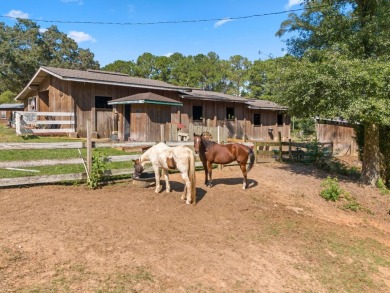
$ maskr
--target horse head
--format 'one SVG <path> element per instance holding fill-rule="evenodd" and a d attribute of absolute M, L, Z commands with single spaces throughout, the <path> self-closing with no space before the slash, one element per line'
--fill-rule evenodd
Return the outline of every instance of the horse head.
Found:
<path fill-rule="evenodd" d="M 135 159 L 137 160 L 133 160 L 134 164 L 134 169 L 133 178 L 140 178 L 142 173 L 143 173 L 144 169 L 139 159 Z"/>
<path fill-rule="evenodd" d="M 199 154 L 199 151 L 201 143 L 201 135 L 198 135 L 194 133 L 194 150 L 196 154 Z"/>

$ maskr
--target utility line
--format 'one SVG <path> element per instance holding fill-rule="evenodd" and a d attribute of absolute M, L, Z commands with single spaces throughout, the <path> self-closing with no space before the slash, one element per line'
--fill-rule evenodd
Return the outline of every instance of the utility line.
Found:
<path fill-rule="evenodd" d="M 269 16 L 295 12 L 301 11 L 309 9 L 311 10 L 324 7 L 328 7 L 330 5 L 321 5 L 319 6 L 287 10 L 283 11 L 266 13 L 235 17 L 216 18 L 208 19 L 189 20 L 167 21 L 143 22 L 110 22 L 88 21 L 71 21 L 57 20 L 29 19 L 30 20 L 36 22 L 54 23 L 71 24 L 82 24 L 103 25 L 127 25 L 131 26 L 140 25 L 147 25 L 170 24 L 193 23 L 227 20 L 231 21 L 234 20 L 248 19 L 251 18 Z M 0 15 L 3 18 L 18 19 L 18 17 L 14 17 L 6 15 Z"/>

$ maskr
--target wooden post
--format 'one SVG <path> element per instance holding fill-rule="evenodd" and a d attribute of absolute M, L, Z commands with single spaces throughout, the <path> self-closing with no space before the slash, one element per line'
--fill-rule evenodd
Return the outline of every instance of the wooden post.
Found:
<path fill-rule="evenodd" d="M 289 151 L 288 149 L 289 153 L 289 159 L 293 158 L 292 157 L 291 146 L 292 148 L 291 143 L 291 138 L 289 138 Z"/>
<path fill-rule="evenodd" d="M 88 173 L 91 174 L 92 168 L 92 136 L 91 121 L 89 118 L 87 121 L 87 159 L 87 165 Z"/>
<path fill-rule="evenodd" d="M 20 135 L 21 133 L 21 114 L 18 112 L 16 112 L 15 117 L 15 126 L 16 134 Z"/>
<path fill-rule="evenodd" d="M 160 126 L 160 142 L 164 142 L 165 135 L 164 132 L 164 126 L 162 123 Z"/>
<path fill-rule="evenodd" d="M 282 162 L 282 144 L 281 135 L 281 131 L 278 131 L 278 135 L 279 147 L 279 161 Z"/>
<path fill-rule="evenodd" d="M 258 142 L 255 142 L 254 144 L 254 148 L 255 162 L 256 164 L 258 161 Z"/>

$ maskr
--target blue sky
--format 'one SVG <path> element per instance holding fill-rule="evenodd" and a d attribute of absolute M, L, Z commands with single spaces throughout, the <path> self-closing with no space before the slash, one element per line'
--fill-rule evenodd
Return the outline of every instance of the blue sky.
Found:
<path fill-rule="evenodd" d="M 44 29 L 52 25 L 56 25 L 60 31 L 75 39 L 81 48 L 88 48 L 95 54 L 95 58 L 102 67 L 117 60 L 134 61 L 145 52 L 160 56 L 179 52 L 186 56 L 200 54 L 206 54 L 211 51 L 217 53 L 221 59 L 227 59 L 234 55 L 241 55 L 253 61 L 259 59 L 266 59 L 270 56 L 277 57 L 284 55 L 285 44 L 283 40 L 274 35 L 282 22 L 287 19 L 288 13 L 237 19 L 233 18 L 276 13 L 288 10 L 303 8 L 299 4 L 300 0 L 155 0 L 113 0 L 109 1 L 97 0 L 19 0 L 8 1 L 2 0 L 0 7 L 0 21 L 12 27 L 15 21 L 12 17 L 17 17 L 33 19 Z M 166 24 L 137 24 L 135 23 L 178 22 Z M 198 20 L 208 20 L 210 21 L 187 22 L 180 21 L 196 21 Z M 46 21 L 61 21 L 70 23 L 46 22 Z M 100 21 L 105 24 L 92 24 Z M 91 24 L 75 22 L 92 22 Z M 106 23 L 121 23 L 115 25 Z"/>

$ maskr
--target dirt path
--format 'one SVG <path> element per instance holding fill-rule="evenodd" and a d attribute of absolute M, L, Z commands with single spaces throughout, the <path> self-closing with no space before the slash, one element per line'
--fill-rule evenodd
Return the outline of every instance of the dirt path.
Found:
<path fill-rule="evenodd" d="M 215 187 L 207 188 L 203 186 L 204 172 L 197 172 L 197 206 L 186 206 L 180 199 L 183 184 L 177 174 L 171 175 L 172 193 L 153 194 L 154 188 L 135 188 L 130 181 L 104 187 L 98 190 L 91 190 L 84 186 L 65 186 L 55 185 L 0 190 L 0 292 L 218 292 L 390 292 L 390 196 L 382 196 L 377 190 L 359 186 L 356 182 L 340 179 L 341 186 L 356 198 L 362 210 L 355 212 L 339 208 L 346 202 L 330 203 L 320 198 L 321 183 L 327 174 L 303 165 L 257 164 L 250 173 L 251 188 L 243 191 L 241 173 L 237 166 L 213 171 Z"/>

